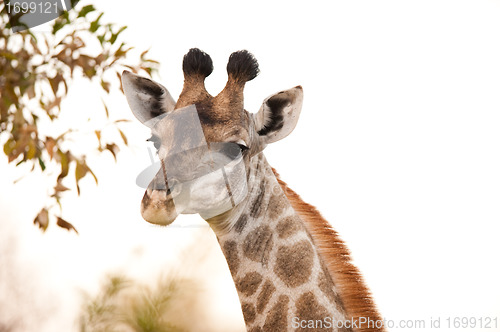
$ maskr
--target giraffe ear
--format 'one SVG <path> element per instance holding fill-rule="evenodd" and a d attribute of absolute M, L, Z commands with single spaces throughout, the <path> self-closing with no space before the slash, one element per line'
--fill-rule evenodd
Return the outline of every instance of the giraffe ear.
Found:
<path fill-rule="evenodd" d="M 303 98 L 303 90 L 301 86 L 297 86 L 297 87 L 277 93 L 265 99 L 260 109 L 254 116 L 257 132 L 266 144 L 272 143 L 282 139 L 292 132 L 296 125 L 301 111 Z"/>
<path fill-rule="evenodd" d="M 133 113 L 138 120 L 149 127 L 152 127 L 159 120 L 159 116 L 166 114 L 174 109 L 176 103 L 166 88 L 159 84 L 149 79 L 133 74 L 128 71 L 124 71 L 121 78 L 124 91 L 126 97 L 129 105 Z"/>

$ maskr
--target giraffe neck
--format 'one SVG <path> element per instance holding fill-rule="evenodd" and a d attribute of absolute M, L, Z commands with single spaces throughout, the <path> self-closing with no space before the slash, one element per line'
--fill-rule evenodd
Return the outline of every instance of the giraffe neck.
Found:
<path fill-rule="evenodd" d="M 345 321 L 346 317 L 344 306 L 339 296 L 335 285 L 312 239 L 303 222 L 286 197 L 264 156 L 261 152 L 251 160 L 248 179 L 248 195 L 244 201 L 230 211 L 209 221 L 216 234 L 229 266 L 239 296 L 246 325 L 248 331 L 272 331 L 295 330 L 298 326 L 307 327 L 304 322 L 322 320 L 326 322 Z M 317 331 L 332 331 L 336 328 L 317 329 Z"/>

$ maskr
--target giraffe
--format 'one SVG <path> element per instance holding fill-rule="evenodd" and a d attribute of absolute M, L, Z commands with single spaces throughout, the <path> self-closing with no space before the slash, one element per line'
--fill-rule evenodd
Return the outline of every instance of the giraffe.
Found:
<path fill-rule="evenodd" d="M 209 95 L 203 81 L 213 72 L 213 64 L 209 55 L 195 47 L 185 55 L 183 61 L 184 86 L 176 102 L 166 88 L 152 80 L 124 71 L 122 75 L 122 85 L 131 110 L 140 122 L 151 128 L 153 141 L 162 165 L 145 192 L 141 205 L 142 216 L 148 222 L 165 226 L 173 222 L 179 214 L 198 214 L 206 220 L 215 233 L 237 289 L 246 326 L 248 331 L 385 331 L 383 323 L 359 271 L 351 262 L 348 249 L 330 225 L 313 206 L 306 203 L 280 179 L 279 175 L 267 162 L 263 152 L 266 146 L 287 136 L 295 127 L 302 107 L 303 91 L 301 86 L 279 92 L 266 98 L 256 113 L 248 113 L 243 106 L 243 92 L 245 84 L 259 74 L 258 63 L 252 54 L 245 50 L 232 53 L 227 64 L 228 80 L 222 91 L 216 96 Z"/>

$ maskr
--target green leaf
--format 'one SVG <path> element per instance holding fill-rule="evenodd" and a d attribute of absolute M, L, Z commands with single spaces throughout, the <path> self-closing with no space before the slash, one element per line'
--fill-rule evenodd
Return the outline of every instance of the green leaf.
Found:
<path fill-rule="evenodd" d="M 76 163 L 75 174 L 75 178 L 77 189 L 78 196 L 80 193 L 79 181 L 87 174 L 88 170 L 84 162 L 80 161 L 77 160 Z"/>
<path fill-rule="evenodd" d="M 98 39 L 101 45 L 102 46 L 104 42 L 105 38 L 105 34 L 97 36 Z"/>
<path fill-rule="evenodd" d="M 94 68 L 88 68 L 84 70 L 84 74 L 89 78 L 93 78 L 97 73 L 96 69 Z"/>
<path fill-rule="evenodd" d="M 143 60 L 145 56 L 150 50 L 151 49 L 148 49 L 144 51 L 140 54 L 140 59 Z"/>
<path fill-rule="evenodd" d="M 109 40 L 109 42 L 113 45 L 116 41 L 120 33 L 124 31 L 127 27 L 128 26 L 124 26 L 120 28 L 117 32 L 112 34 Z"/>
<path fill-rule="evenodd" d="M 43 172 L 44 170 L 45 172 L 46 167 L 45 164 L 41 158 L 42 157 L 38 157 L 39 164 Z"/>
<path fill-rule="evenodd" d="M 92 21 L 90 26 L 89 31 L 92 32 L 92 33 L 97 31 L 100 26 L 99 21 L 101 17 L 102 17 L 104 13 L 101 13 L 96 20 Z"/>
<path fill-rule="evenodd" d="M 93 172 L 88 166 L 84 160 L 77 160 L 76 163 L 75 174 L 75 178 L 77 189 L 78 195 L 80 195 L 79 181 L 89 173 L 92 175 L 97 185 L 98 181 L 96 176 Z"/>
<path fill-rule="evenodd" d="M 117 34 L 112 34 L 109 40 L 109 42 L 113 45 L 115 43 L 118 36 Z"/>
<path fill-rule="evenodd" d="M 125 56 L 127 53 L 128 52 L 134 48 L 132 47 L 130 47 L 126 49 L 122 49 L 126 46 L 126 44 L 122 42 L 122 43 L 119 48 L 115 51 L 114 55 L 116 58 L 120 58 Z"/>
<path fill-rule="evenodd" d="M 65 24 L 64 22 L 60 20 L 56 20 L 52 28 L 52 34 L 55 35 Z"/>
<path fill-rule="evenodd" d="M 56 33 L 69 23 L 70 23 L 69 19 L 69 15 L 67 12 L 63 12 L 63 13 L 59 18 L 55 20 L 53 25 L 52 28 L 52 35 L 56 35 Z"/>
<path fill-rule="evenodd" d="M 89 13 L 96 10 L 94 6 L 92 5 L 86 5 L 88 6 L 84 6 L 80 11 L 77 18 L 84 17 Z"/>
<path fill-rule="evenodd" d="M 7 156 L 11 154 L 14 149 L 16 145 L 15 141 L 11 138 L 9 138 L 6 143 L 5 143 L 3 148 L 4 152 Z"/>
<path fill-rule="evenodd" d="M 30 139 L 28 145 L 28 150 L 25 154 L 26 159 L 30 160 L 31 159 L 35 158 L 35 157 L 37 154 L 37 149 L 33 140 Z"/>
<path fill-rule="evenodd" d="M 101 86 L 109 95 L 110 89 L 110 83 L 105 81 L 102 78 L 101 81 Z"/>
<path fill-rule="evenodd" d="M 71 158 L 69 151 L 65 153 L 63 153 L 59 148 L 57 151 L 57 158 L 61 166 L 61 172 L 57 179 L 58 183 L 59 182 L 68 175 L 69 169 L 69 165 Z"/>
<path fill-rule="evenodd" d="M 147 62 L 157 64 L 157 65 L 160 64 L 159 61 L 154 60 L 150 59 L 143 59 L 144 62 Z"/>
<path fill-rule="evenodd" d="M 122 33 L 122 32 L 129 27 L 125 26 L 122 26 L 118 31 L 116 34 L 118 35 Z"/>

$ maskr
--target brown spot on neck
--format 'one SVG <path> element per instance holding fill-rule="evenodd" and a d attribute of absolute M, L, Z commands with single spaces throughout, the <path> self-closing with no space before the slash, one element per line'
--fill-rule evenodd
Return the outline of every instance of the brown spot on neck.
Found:
<path fill-rule="evenodd" d="M 256 292 L 263 278 L 262 275 L 256 272 L 250 272 L 236 282 L 236 287 L 240 293 L 244 294 L 246 296 L 250 296 Z"/>
<path fill-rule="evenodd" d="M 262 287 L 262 288 L 257 298 L 257 311 L 258 313 L 262 313 L 272 296 L 276 289 L 274 285 L 272 284 L 270 280 L 267 280 Z"/>
<path fill-rule="evenodd" d="M 285 239 L 295 234 L 300 231 L 303 231 L 304 229 L 303 225 L 301 223 L 296 217 L 289 216 L 279 221 L 279 222 L 276 227 L 276 229 L 279 238 Z"/>
<path fill-rule="evenodd" d="M 262 204 L 263 206 L 264 197 L 266 190 L 266 186 L 267 182 L 265 177 L 262 177 L 261 181 L 259 185 L 259 189 L 255 196 L 254 201 L 251 203 L 250 216 L 254 218 L 258 218 L 260 215 L 263 208 Z"/>
<path fill-rule="evenodd" d="M 269 312 L 262 330 L 267 331 L 282 331 L 287 330 L 288 323 L 287 320 L 288 304 L 289 300 L 287 296 L 283 295 L 280 295 L 277 302 Z"/>
<path fill-rule="evenodd" d="M 251 323 L 255 320 L 256 314 L 254 305 L 250 303 L 243 303 L 242 306 L 242 310 L 245 321 L 246 324 Z"/>
<path fill-rule="evenodd" d="M 278 249 L 274 271 L 279 278 L 289 287 L 296 287 L 308 281 L 311 275 L 314 261 L 314 253 L 311 245 L 307 240 L 303 240 L 295 244 L 288 246 L 280 246 Z"/>
<path fill-rule="evenodd" d="M 279 188 L 273 188 L 272 192 L 271 190 L 272 195 L 269 200 L 268 206 L 267 209 L 267 213 L 268 217 L 272 220 L 275 220 L 280 217 L 283 213 L 286 207 L 289 206 L 289 202 L 284 198 L 283 193 Z"/>
<path fill-rule="evenodd" d="M 261 263 L 266 266 L 269 258 L 269 252 L 273 242 L 273 235 L 270 227 L 265 225 L 261 225 L 256 228 L 249 233 L 246 237 L 243 243 L 243 252 L 246 257 L 252 260 Z"/>
<path fill-rule="evenodd" d="M 237 243 L 234 241 L 229 241 L 225 242 L 222 248 L 224 255 L 225 256 L 230 270 L 232 275 L 236 275 L 237 272 L 240 264 L 239 255 L 237 247 Z"/>
<path fill-rule="evenodd" d="M 234 230 L 238 233 L 241 233 L 244 229 L 247 224 L 248 220 L 248 215 L 245 213 L 243 213 L 239 218 L 235 224 L 234 226 Z"/>
<path fill-rule="evenodd" d="M 298 317 L 299 321 L 308 323 L 304 328 L 300 328 L 299 331 L 308 331 L 323 332 L 332 331 L 331 326 L 327 325 L 330 323 L 326 320 L 327 316 L 330 320 L 331 319 L 325 307 L 319 304 L 315 296 L 312 292 L 305 292 L 296 302 L 296 317 Z M 344 331 L 349 331 L 347 330 L 341 330 Z"/>

